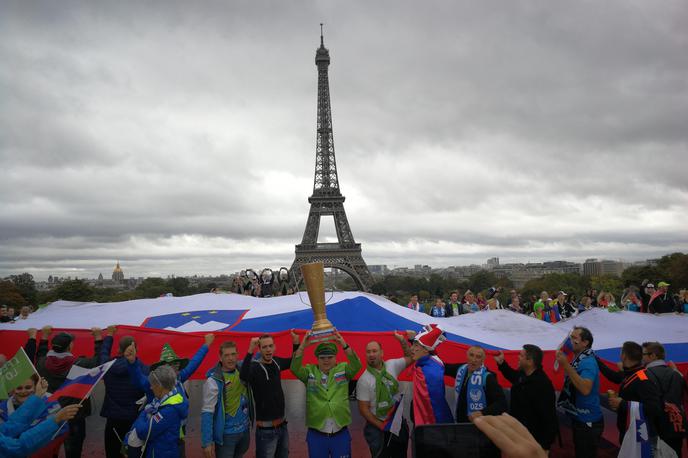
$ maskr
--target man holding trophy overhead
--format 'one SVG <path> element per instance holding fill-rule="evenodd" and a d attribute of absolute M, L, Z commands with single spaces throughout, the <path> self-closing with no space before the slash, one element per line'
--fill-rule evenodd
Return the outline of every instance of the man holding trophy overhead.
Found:
<path fill-rule="evenodd" d="M 308 427 L 307 440 L 310 458 L 351 457 L 351 437 L 347 427 L 352 422 L 349 403 L 348 384 L 362 367 L 359 358 L 327 319 L 325 311 L 324 278 L 324 268 L 322 263 L 302 265 L 302 271 L 315 317 L 313 330 L 306 333 L 299 347 L 294 353 L 291 365 L 291 369 L 295 376 L 306 385 L 306 400 L 307 404 L 306 421 Z M 303 364 L 303 354 L 306 347 L 320 341 L 315 350 L 317 364 Z M 336 357 L 338 350 L 338 343 L 347 355 L 348 362 L 337 362 Z"/>

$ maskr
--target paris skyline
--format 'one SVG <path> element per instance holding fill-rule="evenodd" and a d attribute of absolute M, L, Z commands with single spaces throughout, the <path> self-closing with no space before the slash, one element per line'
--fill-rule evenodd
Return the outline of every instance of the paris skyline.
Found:
<path fill-rule="evenodd" d="M 537 2 L 522 6 L 503 1 L 488 5 L 398 2 L 334 4 L 311 2 L 296 10 L 280 4 L 206 5 L 166 2 L 166 7 L 133 3 L 94 5 L 80 1 L 58 6 L 48 2 L 6 2 L 0 22 L 0 56 L 5 64 L 0 79 L 4 99 L 0 109 L 0 276 L 27 271 L 40 279 L 52 274 L 93 277 L 120 258 L 131 275 L 227 274 L 248 267 L 290 265 L 303 233 L 313 187 L 317 75 L 313 60 L 322 21 L 332 62 L 329 69 L 335 147 L 340 183 L 351 228 L 368 264 L 441 266 L 479 264 L 496 255 L 506 262 L 596 258 L 642 260 L 688 249 L 685 212 L 688 207 L 688 183 L 685 172 L 688 83 L 684 28 L 688 7 L 679 1 L 656 5 L 618 1 L 594 8 L 589 5 Z M 335 234 L 324 227 L 326 242 Z"/>

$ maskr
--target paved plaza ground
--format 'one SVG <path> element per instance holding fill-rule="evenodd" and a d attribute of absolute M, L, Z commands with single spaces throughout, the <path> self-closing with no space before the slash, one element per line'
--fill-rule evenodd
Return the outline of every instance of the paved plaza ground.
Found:
<path fill-rule="evenodd" d="M 307 457 L 305 418 L 305 390 L 301 382 L 291 380 L 283 381 L 289 425 L 290 439 L 290 456 L 297 457 Z M 187 458 L 203 457 L 200 446 L 200 416 L 202 381 L 193 381 L 190 385 L 190 413 L 187 430 Z M 83 457 L 96 458 L 104 457 L 103 446 L 103 432 L 105 420 L 97 415 L 92 415 L 87 422 L 87 437 Z M 353 443 L 353 457 L 370 457 L 369 452 L 363 436 L 364 421 L 358 412 L 356 401 L 351 401 L 351 407 L 353 423 L 350 427 Z M 564 425 L 562 429 L 563 448 L 556 444 L 549 456 L 556 457 L 569 458 L 574 456 L 570 434 L 570 430 Z M 104 390 L 101 383 L 94 393 L 94 412 L 99 412 L 102 403 Z M 619 449 L 606 442 L 600 454 L 600 458 L 616 457 Z M 246 457 L 255 456 L 252 436 L 252 443 Z M 409 457 L 412 455 L 409 449 Z"/>

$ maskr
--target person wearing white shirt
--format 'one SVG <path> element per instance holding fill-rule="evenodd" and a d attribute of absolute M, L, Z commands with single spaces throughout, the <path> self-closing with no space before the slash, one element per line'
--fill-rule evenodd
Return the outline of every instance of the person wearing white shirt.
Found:
<path fill-rule="evenodd" d="M 408 417 L 410 396 L 404 396 L 408 383 L 401 386 L 397 379 L 399 375 L 411 363 L 410 350 L 407 340 L 410 336 L 394 332 L 401 345 L 405 356 L 401 358 L 385 360 L 383 350 L 379 342 L 371 340 L 366 347 L 366 355 L 367 369 L 360 377 L 357 383 L 356 389 L 359 411 L 366 421 L 364 429 L 364 436 L 369 446 L 372 457 L 407 457 L 409 431 L 406 422 Z"/>

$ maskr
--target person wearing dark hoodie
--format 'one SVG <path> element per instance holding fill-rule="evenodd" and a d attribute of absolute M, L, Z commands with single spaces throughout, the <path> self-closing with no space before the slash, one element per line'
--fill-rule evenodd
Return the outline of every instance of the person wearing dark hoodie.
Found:
<path fill-rule="evenodd" d="M 139 406 L 136 402 L 146 394 L 142 390 L 131 383 L 129 373 L 128 362 L 124 355 L 125 350 L 132 345 L 136 345 L 133 336 L 122 336 L 118 343 L 118 352 L 114 358 L 111 355 L 116 327 L 111 325 L 108 329 L 108 334 L 104 337 L 100 355 L 100 365 L 115 358 L 115 361 L 103 378 L 105 385 L 105 394 L 100 415 L 106 419 L 104 438 L 104 443 L 106 458 L 119 458 L 121 454 L 121 442 L 125 435 L 131 428 L 133 423 L 139 415 Z M 149 373 L 149 367 L 140 363 L 140 370 L 146 377 Z"/>
<path fill-rule="evenodd" d="M 102 343 L 102 330 L 97 327 L 92 327 L 91 332 L 94 338 L 94 351 L 92 357 L 76 356 L 72 354 L 74 343 L 74 336 L 65 332 L 61 332 L 52 337 L 50 351 L 48 351 L 48 338 L 51 331 L 51 327 L 45 327 L 42 334 L 42 338 L 36 352 L 36 366 L 38 373 L 48 381 L 49 391 L 54 392 L 64 383 L 70 370 L 74 366 L 90 369 L 99 366 L 99 356 Z M 76 417 L 68 422 L 70 432 L 64 443 L 66 458 L 80 458 L 86 433 L 85 425 L 86 417 L 91 414 L 91 401 L 87 398 L 82 403 L 80 398 L 61 397 L 59 401 L 62 406 L 81 403 L 82 407 Z M 31 346 L 32 342 L 27 342 L 27 347 Z M 35 336 L 33 343 L 35 347 Z"/>

